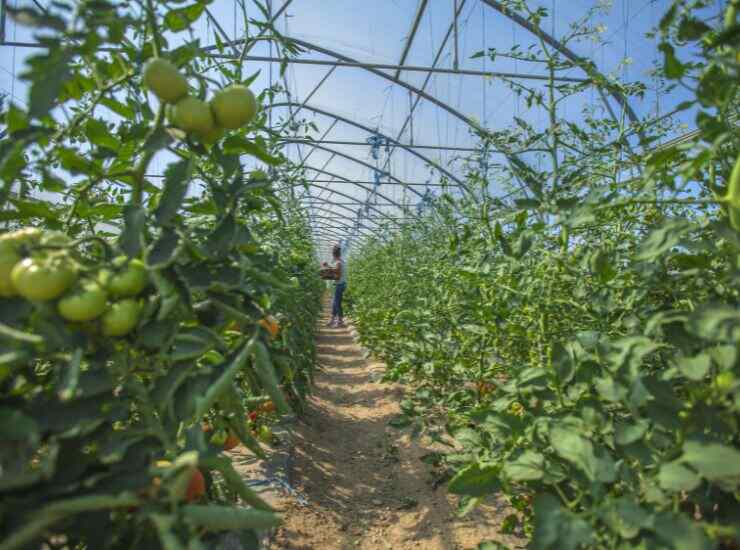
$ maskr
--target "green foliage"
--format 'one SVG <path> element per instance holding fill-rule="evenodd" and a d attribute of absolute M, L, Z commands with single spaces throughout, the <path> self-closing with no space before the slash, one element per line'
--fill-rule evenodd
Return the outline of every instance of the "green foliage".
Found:
<path fill-rule="evenodd" d="M 244 82 L 240 59 L 218 64 L 176 33 L 186 30 L 202 15 L 207 2 L 144 2 L 84 2 L 52 4 L 44 14 L 31 8 L 11 12 L 21 22 L 35 25 L 45 49 L 31 57 L 23 77 L 30 85 L 29 110 L 13 105 L 3 115 L 7 136 L 0 143 L 0 218 L 5 239 L 9 230 L 28 226 L 62 230 L 64 235 L 27 239 L 13 248 L 22 257 L 62 259 L 74 268 L 73 293 L 83 281 L 100 281 L 109 298 L 127 302 L 126 317 L 111 325 L 112 301 L 100 318 L 99 304 L 81 305 L 86 322 L 68 322 L 57 313 L 57 291 L 32 303 L 5 289 L 0 307 L 0 546 L 5 549 L 63 545 L 70 548 L 216 548 L 219 530 L 239 531 L 245 543 L 254 544 L 257 530 L 273 526 L 279 517 L 251 490 L 222 454 L 226 434 L 235 434 L 253 453 L 264 455 L 247 422 L 247 414 L 271 397 L 282 413 L 299 410 L 312 378 L 315 359 L 313 335 L 322 290 L 305 216 L 280 188 L 283 182 L 260 171 L 246 172 L 242 160 L 247 155 L 273 165 L 285 163 L 273 146 L 278 134 L 267 131 L 264 114 L 210 146 L 168 124 L 164 108 L 142 87 L 142 67 L 152 56 L 166 55 L 189 80 L 191 94 L 204 95 L 222 82 Z M 195 467 L 205 475 L 206 495 L 188 497 Z M 140 272 L 121 282 L 129 258 L 141 260 L 147 278 L 143 289 Z M 278 320 L 279 332 L 273 338 L 258 323 L 269 315 Z M 164 178 L 151 177 L 162 166 Z"/>
<path fill-rule="evenodd" d="M 661 24 L 662 75 L 693 88 L 697 98 L 681 107 L 696 106 L 699 134 L 666 147 L 650 149 L 666 131 L 649 120 L 632 125 L 586 112 L 578 126 L 562 119 L 560 102 L 579 91 L 579 85 L 550 85 L 539 91 L 512 82 L 512 88 L 549 114 L 550 126 L 540 131 L 523 124 L 482 138 L 485 146 L 505 151 L 511 163 L 492 175 L 470 172 L 467 184 L 481 186 L 475 196 L 441 200 L 420 224 L 410 225 L 390 240 L 368 244 L 349 261 L 354 314 L 363 342 L 389 363 L 387 378 L 407 382 L 411 387 L 403 408 L 407 423 L 420 421 L 429 435 L 455 447 L 443 458 L 451 476 L 449 491 L 475 499 L 500 492 L 508 496 L 535 548 L 709 548 L 740 543 L 740 359 L 739 273 L 740 239 L 723 198 L 738 154 L 738 25 L 701 19 L 701 2 L 676 2 Z M 515 49 L 504 55 L 544 64 L 552 76 L 574 66 L 545 43 L 524 55 Z M 517 200 L 490 199 L 489 184 L 520 189 Z M 682 42 L 688 42 L 706 62 L 682 61 Z M 640 93 L 639 85 L 611 82 L 607 86 L 627 95 Z M 543 14 L 529 11 L 525 1 L 511 3 L 535 24 Z M 585 22 L 564 39 L 588 33 Z M 531 161 L 540 154 L 541 170 Z"/>

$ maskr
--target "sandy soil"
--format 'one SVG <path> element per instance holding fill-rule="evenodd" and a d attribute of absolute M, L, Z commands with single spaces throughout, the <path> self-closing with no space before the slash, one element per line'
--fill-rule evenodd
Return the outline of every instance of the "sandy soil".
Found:
<path fill-rule="evenodd" d="M 305 416 L 295 428 L 295 455 L 291 477 L 299 497 L 284 497 L 277 504 L 282 511 L 284 522 L 270 548 L 298 550 L 373 549 L 418 549 L 445 550 L 474 548 L 482 541 L 497 541 L 511 548 L 523 547 L 523 540 L 499 534 L 498 527 L 509 512 L 503 502 L 492 500 L 464 518 L 455 516 L 456 499 L 447 494 L 444 486 L 434 489 L 430 469 L 419 458 L 431 450 L 423 443 L 388 425 L 389 421 L 397 415 L 402 391 L 399 387 L 377 382 L 384 368 L 381 362 L 363 359 L 363 351 L 353 338 L 349 328 L 333 329 L 322 327 L 317 337 L 321 370 Z"/>

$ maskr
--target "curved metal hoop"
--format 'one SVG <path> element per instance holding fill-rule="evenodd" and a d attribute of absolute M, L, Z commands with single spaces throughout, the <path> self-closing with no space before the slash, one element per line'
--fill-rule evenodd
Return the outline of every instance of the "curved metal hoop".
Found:
<path fill-rule="evenodd" d="M 317 199 L 321 202 L 314 203 L 310 203 L 310 208 L 320 208 L 318 204 L 323 204 L 333 206 L 331 207 L 341 208 L 348 211 L 352 213 L 356 216 L 359 211 L 345 205 L 324 199 Z M 375 218 L 366 218 L 366 221 L 371 221 L 377 224 L 378 220 Z M 358 206 L 364 206 L 364 204 L 357 202 Z M 337 211 L 331 209 L 331 212 L 338 213 Z M 329 209 L 321 208 L 322 210 L 329 211 Z"/>
<path fill-rule="evenodd" d="M 280 102 L 264 107 L 267 109 L 281 107 L 287 107 L 298 106 L 302 108 L 334 119 L 363 130 L 369 133 L 380 136 L 395 146 L 403 149 L 439 171 L 467 191 L 469 191 L 464 182 L 434 161 L 426 156 L 387 135 L 355 121 L 321 108 L 304 103 L 288 101 L 284 102 Z"/>
<path fill-rule="evenodd" d="M 405 88 L 415 94 L 436 105 L 462 121 L 477 131 L 487 133 L 486 130 L 479 125 L 473 120 L 443 101 L 439 100 L 413 85 L 406 82 L 373 67 L 360 67 L 363 69 Z M 340 53 L 305 40 L 292 37 L 284 37 L 287 41 L 345 62 L 359 64 L 360 62 L 355 59 Z M 225 45 L 236 45 L 244 42 L 244 39 L 227 41 L 226 40 Z M 211 51 L 215 48 L 210 46 L 202 49 L 206 51 Z"/>
<path fill-rule="evenodd" d="M 345 220 L 350 223 L 357 223 L 357 217 L 352 217 L 342 212 L 323 207 L 313 203 L 310 207 L 311 210 L 314 210 L 329 214 L 333 214 L 338 219 Z M 377 228 L 366 226 L 360 221 L 360 226 L 365 228 L 371 231 L 377 231 Z M 367 218 L 362 221 L 370 221 L 378 225 L 378 221 L 374 218 Z M 349 210 L 357 215 L 357 211 L 353 211 L 351 209 Z M 331 205 L 331 203 L 321 203 L 326 204 Z"/>
<path fill-rule="evenodd" d="M 352 235 L 343 234 L 335 228 L 328 226 L 319 226 L 315 228 L 325 232 L 327 235 L 331 235 L 340 239 L 344 239 L 349 238 L 356 239 L 365 238 L 369 235 L 362 234 Z"/>
<path fill-rule="evenodd" d="M 313 228 L 318 230 L 327 229 L 334 231 L 341 235 L 343 233 L 342 237 L 348 238 L 357 236 L 362 235 L 367 235 L 365 236 L 373 235 L 377 237 L 381 237 L 376 233 L 363 233 L 356 231 L 351 227 L 342 226 L 337 224 L 325 223 L 313 224 Z"/>
<path fill-rule="evenodd" d="M 595 63 L 579 56 L 558 40 L 546 32 L 540 27 L 530 22 L 523 17 L 509 9 L 497 0 L 482 0 L 482 2 L 532 33 L 539 37 L 561 53 L 567 58 L 576 64 L 590 77 L 587 67 L 590 64 L 594 69 L 593 73 L 602 76 L 596 69 Z M 608 93 L 614 97 L 617 102 L 623 106 L 627 115 L 630 119 L 632 123 L 637 123 L 638 119 L 634 111 L 630 105 L 626 97 L 618 90 L 608 86 L 604 86 Z M 602 99 L 606 104 L 607 110 L 611 112 L 611 108 L 602 94 Z M 600 90 L 603 87 L 593 84 Z"/>
<path fill-rule="evenodd" d="M 401 226 L 397 221 L 390 217 L 385 213 L 379 210 L 372 205 L 366 204 L 361 201 L 355 197 L 330 188 L 325 187 L 309 181 L 306 181 L 305 185 L 326 191 L 332 192 L 338 195 L 358 203 L 358 205 L 363 205 L 372 210 L 376 212 L 381 216 L 398 226 Z M 304 185 L 304 183 L 296 183 L 292 186 L 296 187 Z"/>
<path fill-rule="evenodd" d="M 312 206 L 311 209 L 337 215 L 336 216 L 337 221 L 345 222 L 351 225 L 357 223 L 357 219 L 345 215 L 329 209 L 316 206 Z M 375 234 L 381 236 L 377 228 L 373 228 L 366 225 L 362 223 L 358 223 L 358 227 L 362 228 Z M 319 221 L 324 222 L 328 220 L 325 218 L 318 218 Z M 310 214 L 309 217 L 310 220 Z"/>
<path fill-rule="evenodd" d="M 373 165 L 346 153 L 325 146 L 318 143 L 305 143 L 306 146 L 323 150 L 330 153 L 334 154 L 361 165 L 371 170 L 377 170 Z M 423 195 L 409 186 L 405 186 L 403 182 L 399 179 L 387 172 L 382 173 L 399 185 L 404 186 L 422 199 Z"/>
<path fill-rule="evenodd" d="M 310 165 L 303 165 L 306 168 L 328 176 L 336 178 L 343 181 L 337 183 L 348 183 L 367 191 L 371 192 L 374 190 L 369 187 L 351 180 L 345 177 L 332 172 L 317 168 Z M 379 197 L 387 201 L 392 205 L 400 209 L 405 212 L 408 209 L 395 201 L 375 190 L 375 194 Z M 342 194 L 328 187 L 320 187 L 334 193 Z M 364 205 L 366 203 L 352 196 L 352 200 Z M 299 186 L 303 184 L 298 183 L 293 186 Z M 314 185 L 319 188 L 320 186 Z"/>

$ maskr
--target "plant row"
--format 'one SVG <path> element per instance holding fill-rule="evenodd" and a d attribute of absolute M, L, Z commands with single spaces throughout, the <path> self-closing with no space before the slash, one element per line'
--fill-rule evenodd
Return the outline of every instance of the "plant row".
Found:
<path fill-rule="evenodd" d="M 268 128 L 260 105 L 273 88 L 255 95 L 249 89 L 259 74 L 245 75 L 241 58 L 217 62 L 188 31 L 205 13 L 206 2 L 80 2 L 8 10 L 20 23 L 34 25 L 40 48 L 27 59 L 22 77 L 30 89 L 26 103 L 9 105 L 2 115 L 4 139 L 0 140 L 0 434 L 0 548 L 216 548 L 224 531 L 238 535 L 244 547 L 254 547 L 258 531 L 276 525 L 280 518 L 247 484 L 225 453 L 241 445 L 243 451 L 264 458 L 266 445 L 279 444 L 270 428 L 279 416 L 299 412 L 313 374 L 315 355 L 313 333 L 319 310 L 321 287 L 306 218 L 293 200 L 286 181 L 270 169 L 285 163 L 275 144 L 281 131 Z M 267 165 L 272 173 L 251 167 L 256 159 Z M 268 39 L 281 42 L 276 31 Z"/>
<path fill-rule="evenodd" d="M 503 531 L 527 534 L 533 548 L 736 548 L 740 540 L 740 239 L 734 211 L 740 187 L 739 133 L 732 119 L 738 112 L 736 3 L 727 3 L 723 20 L 703 20 L 699 3 L 675 2 L 656 31 L 665 57 L 662 75 L 693 90 L 684 108 L 695 108 L 699 136 L 656 149 L 668 132 L 649 120 L 635 128 L 587 110 L 578 125 L 564 119 L 558 103 L 578 90 L 550 83 L 551 90 L 530 90 L 532 104 L 550 113 L 551 125 L 543 131 L 522 124 L 483 138 L 483 147 L 498 147 L 513 163 L 490 174 L 472 169 L 467 180 L 472 196 L 442 196 L 418 223 L 410 223 L 389 240 L 370 243 L 351 258 L 349 269 L 354 316 L 363 342 L 388 363 L 387 378 L 410 384 L 398 427 L 413 424 L 441 449 L 424 457 L 451 492 L 460 495 L 463 515 L 487 498 L 503 494 L 512 506 Z M 544 64 L 553 74 L 574 67 L 545 43 L 525 54 L 513 49 L 505 54 Z M 491 186 L 518 187 L 517 200 L 491 198 Z M 687 43 L 701 52 L 703 63 L 680 61 L 681 48 Z M 538 25 L 544 15 L 519 2 L 519 14 Z M 610 86 L 628 95 L 638 88 L 614 82 Z M 535 150 L 545 151 L 538 170 Z"/>

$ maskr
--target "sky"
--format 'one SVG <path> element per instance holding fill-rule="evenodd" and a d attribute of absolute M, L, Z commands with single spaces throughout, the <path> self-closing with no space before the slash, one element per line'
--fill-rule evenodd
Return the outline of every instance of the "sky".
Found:
<path fill-rule="evenodd" d="M 570 24 L 599 2 L 607 8 L 594 18 L 605 46 L 586 39 L 569 45 L 578 54 L 593 60 L 602 73 L 615 74 L 628 81 L 641 80 L 649 86 L 645 99 L 630 101 L 639 116 L 663 114 L 685 99 L 685 94 L 657 94 L 657 83 L 648 75 L 658 57 L 656 40 L 645 37 L 670 5 L 670 0 L 530 0 L 530 5 L 548 8 L 551 16 L 541 26 L 557 38 L 567 32 Z M 344 117 L 410 144 L 465 148 L 476 148 L 477 142 L 468 125 L 436 105 L 422 99 L 400 138 L 399 132 L 408 117 L 412 98 L 407 90 L 389 80 L 355 67 L 337 67 L 310 99 L 308 105 Z M 359 61 L 397 65 L 417 9 L 418 0 L 293 0 L 275 24 L 284 35 L 305 40 Z M 499 80 L 476 75 L 435 74 L 425 89 L 430 95 L 491 130 L 507 128 L 515 115 L 540 128 L 546 123 L 543 111 L 528 108 Z M 468 70 L 542 73 L 542 67 L 504 59 L 470 58 L 478 51 L 491 48 L 506 50 L 517 42 L 524 47 L 534 42 L 531 34 L 479 0 L 465 0 L 458 22 L 457 45 L 459 68 Z M 338 216 L 354 217 L 355 201 L 365 201 L 369 192 L 360 186 L 331 180 L 325 173 L 309 172 L 316 184 L 350 195 L 350 199 L 312 187 L 310 201 L 329 200 L 343 206 L 323 205 L 330 212 L 315 210 L 316 234 L 332 240 L 346 233 Z M 405 65 L 430 66 L 451 24 L 454 0 L 429 0 Z M 398 180 L 411 183 L 439 183 L 440 173 L 403 149 L 396 149 L 388 160 L 382 148 L 377 161 L 372 157 L 370 145 L 325 145 L 371 166 L 388 164 L 388 171 Z M 367 183 L 374 179 L 373 171 L 361 163 L 305 145 L 292 144 L 284 150 L 293 159 L 324 170 L 350 180 Z M 34 50 L 0 45 L 0 92 L 24 105 L 28 88 L 16 77 L 22 70 L 23 59 Z M 325 140 L 366 143 L 370 133 L 343 122 L 334 123 L 334 119 L 306 108 L 297 116 L 314 122 L 320 130 L 314 137 L 319 138 L 328 130 Z M 301 103 L 327 73 L 331 66 L 291 64 L 285 76 L 292 101 Z M 391 217 L 403 216 L 392 204 L 419 203 L 419 196 L 396 182 L 380 184 L 376 208 Z M 208 8 L 229 36 L 241 38 L 245 30 L 240 16 L 235 19 L 235 0 L 214 0 Z M 461 178 L 467 151 L 415 149 Z M 598 93 L 593 89 L 564 104 L 562 117 L 577 121 L 584 106 L 601 106 Z M 8 19 L 6 41 L 33 42 L 32 33 Z M 214 28 L 204 16 L 193 29 L 204 44 L 213 44 Z M 252 87 L 258 90 L 270 85 L 269 62 L 247 61 L 262 73 Z M 452 68 L 455 42 L 451 38 L 443 52 L 437 67 Z M 421 88 L 427 73 L 403 71 L 399 78 Z M 305 59 L 332 60 L 329 56 L 309 50 L 300 56 Z M 270 56 L 268 45 L 263 42 L 250 52 L 255 56 Z M 288 109 L 284 107 L 272 109 L 274 121 L 288 117 Z M 675 121 L 693 127 L 692 113 L 685 113 Z M 261 19 L 258 9 L 247 0 L 248 16 Z M 272 64 L 272 82 L 278 79 L 278 64 Z M 284 0 L 271 0 L 276 12 Z M 317 227 L 322 224 L 334 226 L 324 232 Z M 23 5 L 22 0 L 9 0 L 10 5 Z M 364 223 L 373 228 L 377 221 L 369 220 Z M 412 186 L 421 195 L 425 187 Z M 369 217 L 378 219 L 377 211 Z"/>

